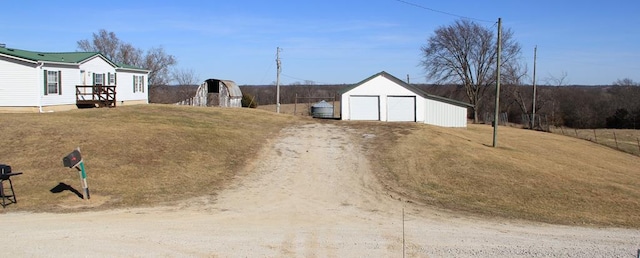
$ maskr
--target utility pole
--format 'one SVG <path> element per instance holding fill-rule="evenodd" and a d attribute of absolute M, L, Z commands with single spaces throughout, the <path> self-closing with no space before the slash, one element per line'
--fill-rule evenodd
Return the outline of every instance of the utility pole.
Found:
<path fill-rule="evenodd" d="M 533 95 L 532 108 L 531 127 L 532 130 L 535 130 L 535 123 L 536 103 L 536 70 L 537 50 L 537 44 L 534 48 L 534 57 L 533 76 L 533 83 L 532 81 L 533 87 Z"/>
<path fill-rule="evenodd" d="M 276 90 L 276 109 L 277 113 L 280 113 L 280 81 L 281 65 L 281 61 L 279 55 L 281 50 L 278 46 L 277 48 L 276 59 L 277 67 Z"/>
<path fill-rule="evenodd" d="M 500 81 L 501 51 L 502 47 L 501 38 L 502 31 L 501 26 L 501 18 L 499 18 L 498 21 L 497 49 L 497 57 L 496 80 L 496 91 L 495 104 L 494 125 L 493 123 L 494 128 L 493 135 L 493 148 L 497 147 L 497 133 L 499 121 L 499 105 L 500 85 Z"/>

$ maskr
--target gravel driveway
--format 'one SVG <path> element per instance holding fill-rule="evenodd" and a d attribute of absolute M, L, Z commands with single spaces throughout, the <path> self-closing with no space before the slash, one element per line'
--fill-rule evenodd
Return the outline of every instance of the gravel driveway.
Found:
<path fill-rule="evenodd" d="M 635 257 L 640 246 L 640 231 L 626 229 L 574 227 L 497 219 L 476 218 L 428 208 L 397 200 L 384 191 L 370 171 L 370 166 L 354 137 L 363 137 L 336 125 L 310 124 L 286 128 L 278 138 L 268 145 L 233 185 L 216 196 L 204 196 L 171 206 L 62 214 L 38 213 L 10 213 L 0 215 L 0 225 L 4 240 L 0 253 L 3 257 L 160 257 L 403 257 L 403 253 L 408 257 Z M 375 136 L 367 135 L 368 140 L 375 140 Z"/>

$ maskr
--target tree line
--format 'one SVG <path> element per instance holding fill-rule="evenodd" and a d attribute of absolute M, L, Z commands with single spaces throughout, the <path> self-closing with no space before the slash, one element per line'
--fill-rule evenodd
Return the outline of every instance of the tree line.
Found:
<path fill-rule="evenodd" d="M 578 128 L 640 128 L 640 84 L 630 79 L 620 79 L 608 86 L 566 86 L 566 71 L 557 77 L 545 78 L 546 83 L 539 87 L 536 96 L 535 111 L 532 104 L 533 93 L 527 77 L 527 66 L 521 62 L 521 48 L 515 37 L 515 33 L 508 28 L 501 31 L 501 60 L 500 73 L 502 86 L 500 112 L 507 114 L 510 122 L 523 123 L 534 112 L 544 117 L 550 125 Z M 494 95 L 497 78 L 497 34 L 493 27 L 483 26 L 473 21 L 462 19 L 451 24 L 437 28 L 421 49 L 421 64 L 428 80 L 435 83 L 415 85 L 428 93 L 467 102 L 473 105 L 468 116 L 476 123 L 487 121 L 486 115 L 494 112 Z M 90 40 L 77 41 L 79 50 L 99 52 L 116 63 L 137 66 L 149 70 L 150 102 L 159 103 L 175 103 L 193 96 L 200 81 L 191 69 L 176 69 L 177 59 L 164 51 L 163 47 L 154 47 L 145 51 L 119 39 L 113 32 L 101 30 Z M 339 99 L 338 91 L 350 85 L 315 85 L 311 80 L 280 87 L 280 104 Z M 259 105 L 276 104 L 276 86 L 246 86 L 240 86 L 248 98 Z"/>
<path fill-rule="evenodd" d="M 162 46 L 153 47 L 145 51 L 145 50 L 136 47 L 132 44 L 122 40 L 113 32 L 102 29 L 97 33 L 93 33 L 91 39 L 84 39 L 77 41 L 77 48 L 79 51 L 94 52 L 99 52 L 107 58 L 119 65 L 129 65 L 149 70 L 148 83 L 150 88 L 165 86 L 170 85 L 173 81 L 179 85 L 191 85 L 200 82 L 196 74 L 192 69 L 184 68 L 176 68 L 178 58 L 166 52 Z"/>
<path fill-rule="evenodd" d="M 448 87 L 452 90 L 442 92 L 460 100 L 464 99 L 473 105 L 471 118 L 477 123 L 484 118 L 480 114 L 493 112 L 495 108 L 495 89 L 499 70 L 503 87 L 500 92 L 501 104 L 499 108 L 500 112 L 507 113 L 510 121 L 522 122 L 523 118 L 530 118 L 532 113 L 544 115 L 546 122 L 552 125 L 579 128 L 638 128 L 640 123 L 639 84 L 629 79 L 619 79 L 610 86 L 594 87 L 566 86 L 566 71 L 557 77 L 546 78 L 547 84 L 536 93 L 535 111 L 533 103 L 533 92 L 524 82 L 527 77 L 527 65 L 520 62 L 521 48 L 512 29 L 503 29 L 500 38 L 492 27 L 483 26 L 473 21 L 462 19 L 451 24 L 437 28 L 421 49 L 422 57 L 421 64 L 428 78 L 440 85 L 459 85 Z M 428 91 L 443 91 L 443 87 L 426 87 Z M 498 69 L 497 58 L 499 54 L 502 60 Z M 498 39 L 500 39 L 501 50 L 498 54 Z"/>
<path fill-rule="evenodd" d="M 576 128 L 599 128 L 640 129 L 640 85 L 628 79 L 615 81 L 612 85 L 592 86 L 542 84 L 537 86 L 536 114 L 544 118 L 549 125 Z M 510 122 L 528 126 L 525 118 L 531 115 L 533 99 L 533 85 L 502 84 L 501 91 L 500 113 L 506 113 Z M 298 103 L 317 102 L 323 99 L 329 101 L 335 96 L 336 100 L 340 100 L 339 92 L 352 84 L 318 85 L 293 84 L 280 87 L 280 104 L 293 104 L 298 96 Z M 427 93 L 461 101 L 468 102 L 468 97 L 464 85 L 442 84 L 411 84 Z M 259 105 L 271 105 L 276 103 L 276 85 L 266 85 L 256 86 L 244 85 L 240 87 L 243 93 L 253 97 Z M 478 122 L 487 122 L 481 114 L 493 114 L 495 107 L 494 102 L 487 101 L 485 105 L 477 108 L 478 116 Z M 474 118 L 474 109 L 470 109 L 468 113 L 469 120 Z M 486 87 L 489 92 L 495 92 L 495 85 Z M 493 99 L 494 93 L 486 97 Z"/>
<path fill-rule="evenodd" d="M 536 114 L 545 119 L 547 124 L 558 127 L 563 126 L 580 129 L 603 128 L 632 129 L 640 129 L 640 91 L 640 87 L 637 83 L 629 84 L 619 84 L 615 83 L 611 85 L 591 86 L 569 85 L 552 85 L 546 84 L 537 86 L 536 109 Z M 507 113 L 508 121 L 529 126 L 528 121 L 532 112 L 533 94 L 533 85 L 521 85 L 505 84 L 501 89 L 499 113 Z M 463 101 L 465 100 L 464 85 L 418 85 L 418 87 L 429 93 Z M 492 102 L 478 108 L 479 114 L 493 114 L 496 105 Z M 479 120 L 483 122 L 491 121 L 482 121 L 484 117 L 480 116 Z M 488 90 L 495 91 L 495 86 Z M 470 119 L 472 115 L 470 111 Z"/>
<path fill-rule="evenodd" d="M 628 79 L 621 79 L 609 85 L 593 86 L 567 85 L 557 84 L 559 80 L 547 80 L 552 83 L 537 85 L 536 114 L 541 117 L 550 125 L 558 127 L 562 126 L 581 129 L 594 128 L 640 129 L 640 84 Z M 500 113 L 506 113 L 509 122 L 529 126 L 526 117 L 532 115 L 533 89 L 532 85 L 506 83 L 501 86 L 501 94 Z M 314 103 L 323 100 L 330 102 L 335 99 L 340 102 L 340 91 L 353 84 L 336 84 L 326 85 L 294 83 L 290 85 L 280 85 L 280 104 L 305 103 Z M 150 103 L 175 103 L 194 96 L 198 85 L 178 85 L 170 86 L 166 85 L 153 88 L 150 92 Z M 427 93 L 460 101 L 468 102 L 468 97 L 464 85 L 444 84 L 411 84 Z M 276 85 L 240 85 L 243 94 L 258 105 L 271 105 L 276 104 Z M 494 102 L 488 101 L 483 105 L 477 108 L 479 123 L 486 123 L 484 114 L 493 114 L 495 109 Z M 474 113 L 471 108 L 468 113 L 468 119 L 474 119 Z M 487 91 L 492 93 L 496 90 L 494 86 L 488 86 Z M 493 100 L 494 93 L 486 97 Z"/>

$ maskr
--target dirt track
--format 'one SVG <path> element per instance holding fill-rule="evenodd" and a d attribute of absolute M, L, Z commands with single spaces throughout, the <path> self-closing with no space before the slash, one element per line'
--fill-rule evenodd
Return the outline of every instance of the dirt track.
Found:
<path fill-rule="evenodd" d="M 573 257 L 634 257 L 640 247 L 640 231 L 623 229 L 601 229 L 559 226 L 515 221 L 491 220 L 461 216 L 396 200 L 382 189 L 370 171 L 368 162 L 353 137 L 363 137 L 334 125 L 312 124 L 288 128 L 282 132 L 281 137 L 268 146 L 247 169 L 247 175 L 237 180 L 237 184 L 224 191 L 216 197 L 204 196 L 174 206 L 66 214 L 50 214 L 10 213 L 1 215 L 0 224 L 5 242 L 0 252 L 4 257 L 81 256 L 143 256 L 147 257 L 170 256 L 216 257 L 402 257 L 403 249 L 408 257 L 545 257 L 550 256 Z M 403 208 L 405 212 L 403 246 Z"/>

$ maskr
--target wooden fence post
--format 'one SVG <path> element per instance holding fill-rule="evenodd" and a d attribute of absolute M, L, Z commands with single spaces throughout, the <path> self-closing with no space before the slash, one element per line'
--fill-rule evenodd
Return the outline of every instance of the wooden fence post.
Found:
<path fill-rule="evenodd" d="M 617 138 L 615 131 L 613 131 L 614 139 L 616 146 L 617 149 L 619 149 L 618 145 Z"/>
<path fill-rule="evenodd" d="M 596 129 L 593 129 L 595 142 L 597 143 L 598 142 L 597 139 Z"/>

